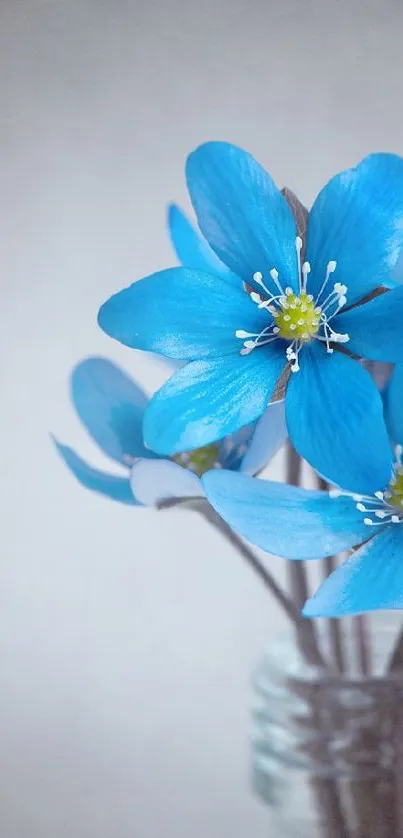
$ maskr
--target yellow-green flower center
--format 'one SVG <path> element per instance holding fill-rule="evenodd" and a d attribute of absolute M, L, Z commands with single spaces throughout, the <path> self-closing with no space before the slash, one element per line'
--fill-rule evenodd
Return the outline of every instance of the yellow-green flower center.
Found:
<path fill-rule="evenodd" d="M 272 311 L 276 323 L 274 331 L 280 337 L 287 340 L 298 340 L 304 342 L 308 342 L 318 333 L 320 322 L 321 308 L 315 305 L 312 296 L 303 291 L 298 296 L 293 293 L 289 293 L 284 297 L 280 298 L 279 304 L 279 308 Z"/>
<path fill-rule="evenodd" d="M 200 476 L 214 467 L 217 464 L 220 445 L 219 443 L 214 443 L 200 448 L 193 451 L 176 454 L 173 458 L 176 463 Z"/>
<path fill-rule="evenodd" d="M 395 474 L 389 486 L 388 499 L 388 503 L 393 506 L 402 509 L 403 507 L 403 466 L 399 466 L 396 470 Z"/>

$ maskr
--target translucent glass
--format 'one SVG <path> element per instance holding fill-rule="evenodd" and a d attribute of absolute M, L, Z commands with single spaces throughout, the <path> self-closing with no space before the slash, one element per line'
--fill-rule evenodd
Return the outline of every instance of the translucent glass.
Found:
<path fill-rule="evenodd" d="M 253 717 L 253 783 L 255 791 L 270 808 L 273 825 L 273 836 L 288 838 L 403 838 L 403 673 L 387 676 L 381 674 L 396 635 L 394 619 L 388 622 L 376 621 L 373 636 L 375 644 L 370 676 L 345 673 L 325 672 L 307 664 L 300 655 L 293 637 L 286 638 L 276 643 L 257 669 L 254 680 L 256 699 Z M 353 660 L 352 635 L 345 622 L 343 626 L 343 644 L 349 660 Z"/>

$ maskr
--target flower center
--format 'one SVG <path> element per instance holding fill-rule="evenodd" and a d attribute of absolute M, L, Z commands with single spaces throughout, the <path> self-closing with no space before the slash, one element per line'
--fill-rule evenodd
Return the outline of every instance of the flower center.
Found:
<path fill-rule="evenodd" d="M 337 489 L 331 490 L 329 493 L 331 497 L 350 496 L 355 503 L 357 510 L 365 514 L 364 523 L 368 526 L 377 526 L 389 524 L 403 524 L 403 470 L 402 455 L 403 451 L 402 446 L 398 445 L 395 449 L 396 461 L 394 464 L 392 477 L 388 487 L 385 491 L 377 491 L 373 496 L 360 495 L 341 491 Z"/>
<path fill-rule="evenodd" d="M 319 319 L 322 311 L 320 307 L 316 307 L 312 296 L 303 291 L 299 296 L 292 293 L 287 293 L 285 299 L 279 299 L 279 307 L 272 312 L 276 324 L 273 331 L 280 337 L 287 340 L 293 340 L 298 339 L 304 342 L 309 342 L 318 331 L 320 323 Z"/>
<path fill-rule="evenodd" d="M 174 455 L 172 459 L 178 464 L 187 469 L 195 473 L 200 477 L 207 471 L 218 465 L 218 460 L 220 445 L 220 443 L 213 443 L 192 451 L 181 453 Z"/>
<path fill-rule="evenodd" d="M 325 278 L 315 299 L 308 291 L 308 277 L 311 271 L 311 265 L 306 260 L 301 266 L 302 239 L 298 236 L 295 242 L 297 256 L 299 283 L 299 293 L 295 293 L 289 286 L 283 288 L 276 267 L 268 272 L 278 293 L 272 293 L 264 282 L 262 273 L 256 272 L 253 276 L 254 284 L 261 288 L 262 292 L 250 291 L 251 300 L 261 309 L 265 309 L 270 317 L 270 323 L 258 333 L 252 333 L 238 328 L 234 334 L 244 342 L 240 351 L 240 355 L 247 355 L 256 348 L 281 339 L 287 341 L 286 356 L 292 372 L 300 370 L 298 358 L 302 346 L 312 340 L 324 341 L 328 353 L 333 353 L 333 343 L 346 343 L 349 339 L 349 335 L 336 332 L 330 324 L 331 320 L 337 315 L 347 302 L 347 287 L 339 282 L 333 283 L 333 288 L 329 292 L 329 281 L 337 266 L 336 261 L 332 260 L 327 263 Z"/>
<path fill-rule="evenodd" d="M 403 465 L 397 465 L 396 467 L 394 476 L 390 482 L 388 491 L 385 494 L 389 504 L 399 509 L 403 515 Z"/>

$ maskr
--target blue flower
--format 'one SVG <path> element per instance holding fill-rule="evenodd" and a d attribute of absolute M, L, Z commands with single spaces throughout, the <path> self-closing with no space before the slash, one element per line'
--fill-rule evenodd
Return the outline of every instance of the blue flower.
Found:
<path fill-rule="evenodd" d="M 210 444 L 259 419 L 280 383 L 286 385 L 286 416 L 289 433 L 297 452 L 337 485 L 348 474 L 347 490 L 371 492 L 387 482 L 388 441 L 382 417 L 382 401 L 369 375 L 347 352 L 369 359 L 396 362 L 403 352 L 403 287 L 394 287 L 395 273 L 403 243 L 403 159 L 393 154 L 374 154 L 364 159 L 357 167 L 335 176 L 318 195 L 309 214 L 306 242 L 300 239 L 292 210 L 264 169 L 245 151 L 223 142 L 205 143 L 188 157 L 187 182 L 201 232 L 221 262 L 210 265 L 210 251 L 201 249 L 198 266 L 181 252 L 184 267 L 162 271 L 138 282 L 110 298 L 100 309 L 99 322 L 105 332 L 129 347 L 157 352 L 187 362 L 155 395 L 146 411 L 144 429 L 146 444 L 163 455 Z M 368 301 L 368 297 L 380 286 L 394 288 Z"/>
<path fill-rule="evenodd" d="M 391 449 L 385 466 L 390 476 L 388 483 L 372 495 L 347 492 L 337 489 L 328 492 L 305 489 L 256 479 L 239 474 L 231 476 L 230 481 L 226 471 L 206 474 L 202 479 L 205 490 L 213 507 L 231 526 L 250 541 L 266 551 L 291 560 L 307 560 L 326 557 L 353 548 L 357 548 L 353 554 L 330 575 L 311 599 L 306 604 L 303 612 L 306 617 L 340 617 L 380 609 L 403 608 L 403 475 L 402 446 L 396 445 L 394 462 Z M 400 422 L 403 401 L 399 405 Z"/>
<path fill-rule="evenodd" d="M 253 474 L 261 470 L 282 444 L 286 437 L 283 403 L 278 402 L 270 407 L 257 425 L 244 428 L 232 437 L 227 437 L 221 442 L 187 454 L 179 454 L 173 459 L 163 459 L 144 446 L 142 434 L 143 415 L 149 400 L 134 381 L 110 361 L 97 357 L 86 359 L 75 368 L 71 377 L 71 396 L 79 417 L 92 438 L 105 454 L 117 462 L 127 473 L 122 477 L 100 471 L 87 464 L 73 449 L 54 441 L 65 463 L 82 485 L 115 500 L 131 505 L 153 505 L 170 498 L 203 496 L 204 492 L 200 477 L 207 470 L 221 467 Z"/>

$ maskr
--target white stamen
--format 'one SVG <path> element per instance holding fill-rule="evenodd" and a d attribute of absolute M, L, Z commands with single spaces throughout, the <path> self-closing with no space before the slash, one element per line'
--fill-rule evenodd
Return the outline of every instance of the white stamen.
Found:
<path fill-rule="evenodd" d="M 301 276 L 301 252 L 303 244 L 302 240 L 300 236 L 297 236 L 295 241 L 297 256 L 297 266 L 299 282 L 300 289 L 300 291 L 302 287 Z"/>
<path fill-rule="evenodd" d="M 253 290 L 250 294 L 250 297 L 253 302 L 259 304 L 262 302 L 262 299 L 258 293 L 254 291 Z"/>
<path fill-rule="evenodd" d="M 272 268 L 269 272 L 270 275 L 275 284 L 277 289 L 278 289 L 280 294 L 284 293 L 280 283 L 279 282 L 278 278 L 279 276 L 278 272 L 276 268 Z"/>
<path fill-rule="evenodd" d="M 251 333 L 241 329 L 238 329 L 237 331 L 236 329 L 235 336 L 238 338 L 244 339 L 245 338 L 251 337 L 252 335 Z"/>
<path fill-rule="evenodd" d="M 327 263 L 326 272 L 325 278 L 319 291 L 316 298 L 316 302 L 318 302 L 329 280 L 330 275 L 335 272 L 338 263 L 334 260 L 332 260 Z"/>
<path fill-rule="evenodd" d="M 308 274 L 311 272 L 311 267 L 309 262 L 305 261 L 302 266 L 302 269 L 301 274 L 302 272 L 301 291 L 305 293 L 306 293 L 307 281 Z"/>
<path fill-rule="evenodd" d="M 249 290 L 249 296 L 261 311 L 267 311 L 271 316 L 269 325 L 258 333 L 251 333 L 241 329 L 236 330 L 235 335 L 244 342 L 240 351 L 242 355 L 247 355 L 255 349 L 282 338 L 289 343 L 285 353 L 293 373 L 299 370 L 298 356 L 305 343 L 314 339 L 325 342 L 327 353 L 332 354 L 334 350 L 332 343 L 346 343 L 349 339 L 349 334 L 341 334 L 332 329 L 329 322 L 346 303 L 347 287 L 340 282 L 335 282 L 333 288 L 322 303 L 318 304 L 331 275 L 338 265 L 334 259 L 327 262 L 325 279 L 315 301 L 313 316 L 311 305 L 314 300 L 313 294 L 307 294 L 307 278 L 311 271 L 311 265 L 308 261 L 300 262 L 303 248 L 303 239 L 298 235 L 295 240 L 299 279 L 299 294 L 290 286 L 282 287 L 277 268 L 273 267 L 268 272 L 279 293 L 274 292 L 265 285 L 263 272 L 257 270 L 253 275 L 253 282 L 260 287 L 263 291 Z M 292 333 L 296 333 L 294 341 Z M 276 325 L 276 320 L 282 327 Z"/>

